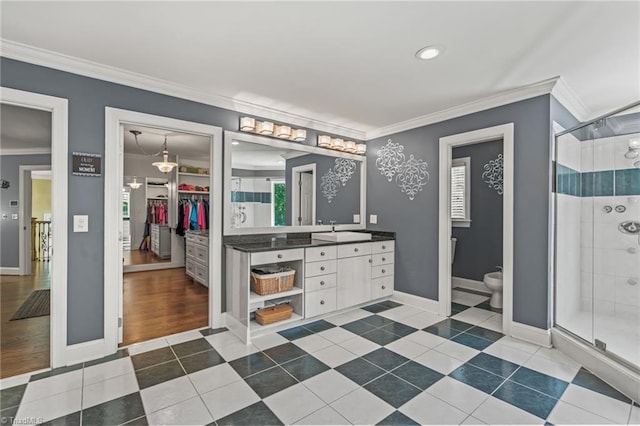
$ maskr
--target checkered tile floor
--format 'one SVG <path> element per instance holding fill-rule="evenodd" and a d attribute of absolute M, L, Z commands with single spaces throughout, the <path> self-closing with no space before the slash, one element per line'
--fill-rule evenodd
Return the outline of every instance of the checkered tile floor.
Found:
<path fill-rule="evenodd" d="M 225 329 L 188 332 L 133 346 L 107 358 L 32 376 L 29 382 L 1 390 L 2 423 L 44 422 L 61 425 L 172 424 L 249 424 L 253 425 L 290 424 L 541 424 L 640 423 L 640 407 L 555 349 L 547 349 L 504 336 L 497 331 L 481 326 L 491 319 L 472 311 L 462 320 L 459 316 L 476 308 L 470 308 L 448 319 L 393 302 L 383 302 L 294 328 L 254 339 L 253 344 L 246 346 Z"/>

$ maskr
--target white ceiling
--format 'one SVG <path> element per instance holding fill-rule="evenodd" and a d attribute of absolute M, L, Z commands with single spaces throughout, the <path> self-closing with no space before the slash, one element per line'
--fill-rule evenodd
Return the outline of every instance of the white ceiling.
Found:
<path fill-rule="evenodd" d="M 241 142 L 237 145 L 233 145 L 231 159 L 233 168 L 253 170 L 284 170 L 286 159 L 291 159 L 308 153 L 304 152 L 258 144 L 245 142 Z"/>
<path fill-rule="evenodd" d="M 2 2 L 1 38 L 168 81 L 207 94 L 216 94 L 366 132 L 444 110 L 560 75 L 591 117 L 640 99 L 640 2 L 524 2 L 266 2 Z M 414 60 L 415 51 L 428 44 L 444 44 L 446 53 L 432 62 Z"/>
<path fill-rule="evenodd" d="M 145 155 L 158 154 L 161 159 L 165 135 L 167 138 L 167 148 L 170 156 L 177 155 L 184 158 L 193 159 L 200 159 L 207 160 L 209 157 L 210 139 L 204 136 L 175 132 L 167 130 L 134 125 L 124 125 L 124 153 Z M 138 146 L 136 143 L 134 135 L 129 131 L 136 130 L 142 132 L 138 137 Z"/>
<path fill-rule="evenodd" d="M 0 151 L 31 151 L 38 150 L 45 151 L 51 149 L 51 112 L 5 104 L 0 104 Z"/>

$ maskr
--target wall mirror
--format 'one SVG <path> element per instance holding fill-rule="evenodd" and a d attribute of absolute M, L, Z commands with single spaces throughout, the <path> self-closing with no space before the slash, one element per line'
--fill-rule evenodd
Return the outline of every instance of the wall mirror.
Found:
<path fill-rule="evenodd" d="M 365 229 L 366 162 L 364 156 L 347 153 L 254 135 L 227 131 L 225 135 L 224 169 L 225 175 L 224 198 L 224 235 L 291 232 L 313 232 L 330 230 L 332 220 L 336 225 L 336 230 Z"/>

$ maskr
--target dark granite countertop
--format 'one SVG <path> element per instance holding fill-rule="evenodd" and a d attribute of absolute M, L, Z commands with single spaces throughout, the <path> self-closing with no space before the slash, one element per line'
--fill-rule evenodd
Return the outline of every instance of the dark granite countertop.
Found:
<path fill-rule="evenodd" d="M 376 231 L 363 231 L 372 234 L 372 239 L 363 241 L 336 242 L 323 240 L 311 239 L 311 233 L 303 233 L 287 234 L 286 238 L 282 237 L 278 238 L 271 235 L 252 235 L 225 237 L 225 246 L 244 252 L 260 252 L 277 250 L 316 247 L 332 245 L 337 245 L 394 240 L 396 234 L 392 232 Z"/>

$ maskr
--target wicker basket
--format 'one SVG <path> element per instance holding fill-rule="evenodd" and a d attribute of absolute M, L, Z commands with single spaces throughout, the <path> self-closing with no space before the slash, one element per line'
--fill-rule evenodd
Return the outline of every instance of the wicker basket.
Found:
<path fill-rule="evenodd" d="M 287 319 L 291 317 L 293 310 L 292 306 L 285 304 L 273 306 L 266 308 L 256 310 L 255 315 L 256 320 L 259 324 L 264 325 L 273 323 Z"/>
<path fill-rule="evenodd" d="M 251 291 L 259 295 L 267 295 L 285 291 L 293 290 L 295 272 L 294 268 L 286 271 L 267 274 L 260 274 L 255 272 L 251 272 Z"/>

